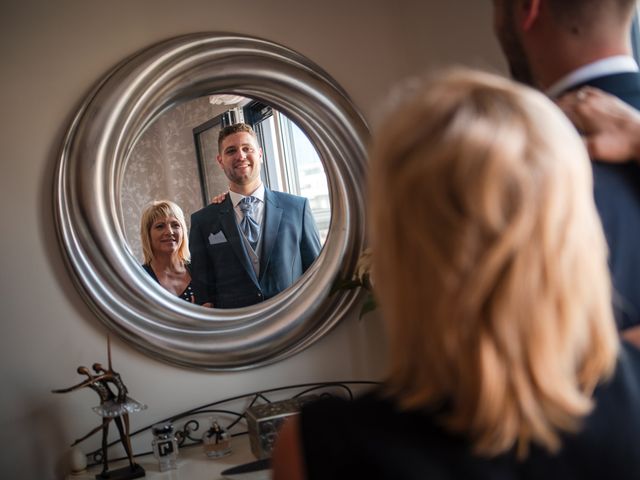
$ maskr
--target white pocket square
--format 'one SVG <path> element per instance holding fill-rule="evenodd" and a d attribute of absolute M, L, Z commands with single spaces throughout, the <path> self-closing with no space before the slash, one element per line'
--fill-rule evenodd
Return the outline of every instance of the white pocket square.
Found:
<path fill-rule="evenodd" d="M 222 230 L 214 234 L 212 233 L 211 232 L 208 238 L 210 245 L 214 245 L 227 242 L 227 240 Z"/>

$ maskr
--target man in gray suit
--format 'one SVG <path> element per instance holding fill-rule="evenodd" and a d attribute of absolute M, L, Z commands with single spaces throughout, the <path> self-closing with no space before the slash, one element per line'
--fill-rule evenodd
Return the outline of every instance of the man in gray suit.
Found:
<path fill-rule="evenodd" d="M 632 55 L 631 40 L 631 27 L 637 0 L 494 0 L 494 27 L 514 78 L 543 90 L 552 98 L 587 85 L 598 88 L 614 95 L 636 108 L 640 109 L 640 71 Z M 636 163 L 606 163 L 594 158 L 593 167 L 595 200 L 603 225 L 610 250 L 609 260 L 614 290 L 614 309 L 619 328 L 630 340 L 640 332 L 640 213 L 640 166 Z M 577 283 L 589 279 L 576 279 Z"/>
<path fill-rule="evenodd" d="M 229 181 L 229 191 L 222 202 L 212 204 L 192 214 L 189 242 L 192 258 L 191 268 L 192 282 L 197 302 L 218 308 L 237 308 L 255 304 L 274 296 L 291 285 L 304 273 L 317 257 L 321 248 L 319 235 L 306 198 L 267 189 L 262 183 L 260 176 L 262 153 L 255 133 L 250 126 L 240 123 L 223 128 L 219 135 L 217 160 Z"/>

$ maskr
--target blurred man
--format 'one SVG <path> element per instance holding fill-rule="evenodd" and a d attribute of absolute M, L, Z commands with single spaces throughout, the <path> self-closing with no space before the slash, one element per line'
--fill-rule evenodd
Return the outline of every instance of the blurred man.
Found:
<path fill-rule="evenodd" d="M 640 108 L 640 73 L 632 55 L 631 38 L 631 26 L 636 7 L 636 0 L 494 0 L 494 27 L 514 79 L 540 88 L 553 98 L 586 85 L 597 87 L 618 97 L 636 108 Z M 610 268 L 612 273 L 614 290 L 614 306 L 618 327 L 625 332 L 625 336 L 632 336 L 640 330 L 630 328 L 640 325 L 640 165 L 632 162 L 614 164 L 601 162 L 595 159 L 593 165 L 595 201 L 602 220 L 610 250 Z"/>

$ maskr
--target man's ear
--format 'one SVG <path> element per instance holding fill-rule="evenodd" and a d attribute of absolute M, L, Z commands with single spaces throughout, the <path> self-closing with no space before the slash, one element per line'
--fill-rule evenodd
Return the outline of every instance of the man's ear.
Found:
<path fill-rule="evenodd" d="M 521 10 L 522 18 L 522 27 L 523 31 L 527 31 L 531 29 L 539 17 L 541 2 L 545 0 L 524 0 L 522 3 L 522 12 Z"/>
<path fill-rule="evenodd" d="M 218 154 L 216 157 L 216 160 L 220 167 L 222 167 L 222 159 L 221 155 Z"/>

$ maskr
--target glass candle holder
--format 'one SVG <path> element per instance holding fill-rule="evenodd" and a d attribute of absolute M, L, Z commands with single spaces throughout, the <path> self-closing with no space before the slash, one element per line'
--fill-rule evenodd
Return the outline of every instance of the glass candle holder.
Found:
<path fill-rule="evenodd" d="M 178 447 L 177 440 L 174 434 L 174 428 L 170 421 L 165 423 L 152 426 L 153 439 L 152 444 L 153 454 L 158 462 L 160 472 L 177 468 L 177 463 Z"/>
<path fill-rule="evenodd" d="M 211 458 L 218 458 L 227 455 L 231 453 L 230 436 L 229 432 L 218 423 L 217 419 L 211 419 L 210 427 L 204 434 L 202 439 L 204 451 L 207 456 Z"/>

